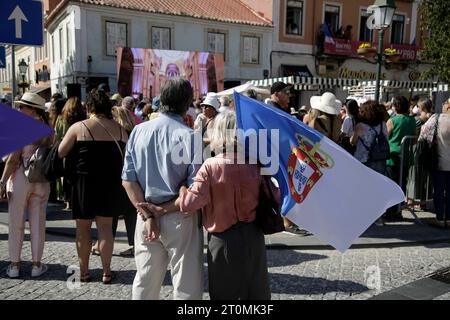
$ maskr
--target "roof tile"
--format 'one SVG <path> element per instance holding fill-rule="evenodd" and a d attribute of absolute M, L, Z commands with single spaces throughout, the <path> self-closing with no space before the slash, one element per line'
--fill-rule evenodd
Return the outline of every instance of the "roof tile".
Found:
<path fill-rule="evenodd" d="M 271 26 L 272 22 L 247 6 L 239 0 L 74 0 L 83 3 L 114 7 L 142 11 L 183 16 L 188 16 L 192 17 L 226 22 L 265 26 Z"/>

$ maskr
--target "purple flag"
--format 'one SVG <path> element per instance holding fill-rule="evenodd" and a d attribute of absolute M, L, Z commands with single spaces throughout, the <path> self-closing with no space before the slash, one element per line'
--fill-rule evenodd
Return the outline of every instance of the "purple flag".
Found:
<path fill-rule="evenodd" d="M 11 153 L 29 144 L 46 136 L 53 134 L 54 130 L 41 122 L 34 119 L 5 105 L 0 104 L 0 157 Z"/>

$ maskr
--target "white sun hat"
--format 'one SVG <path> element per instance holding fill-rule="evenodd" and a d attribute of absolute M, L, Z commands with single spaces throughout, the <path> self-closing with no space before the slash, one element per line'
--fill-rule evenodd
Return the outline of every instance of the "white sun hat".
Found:
<path fill-rule="evenodd" d="M 315 96 L 311 97 L 310 102 L 312 108 L 323 112 L 329 114 L 334 115 L 338 115 L 342 106 L 342 102 L 341 101 L 336 99 L 336 97 L 333 93 L 329 92 L 325 92 L 322 96 Z"/>
<path fill-rule="evenodd" d="M 216 94 L 209 94 L 206 96 L 204 101 L 200 104 L 201 106 L 206 105 L 213 107 L 217 112 L 219 112 L 220 104 L 219 99 L 218 99 Z"/>

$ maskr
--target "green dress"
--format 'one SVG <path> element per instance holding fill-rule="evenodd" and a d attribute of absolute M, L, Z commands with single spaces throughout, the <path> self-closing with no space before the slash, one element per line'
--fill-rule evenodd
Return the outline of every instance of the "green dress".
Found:
<path fill-rule="evenodd" d="M 57 141 L 61 142 L 62 141 L 70 126 L 69 125 L 61 116 L 58 116 L 55 125 L 55 129 Z"/>
<path fill-rule="evenodd" d="M 406 136 L 416 136 L 416 121 L 414 117 L 406 115 L 397 115 L 391 119 L 393 125 L 393 129 L 389 138 L 390 153 L 391 155 L 390 159 L 387 160 L 387 165 L 392 167 L 400 165 L 400 159 L 401 145 L 402 139 Z"/>

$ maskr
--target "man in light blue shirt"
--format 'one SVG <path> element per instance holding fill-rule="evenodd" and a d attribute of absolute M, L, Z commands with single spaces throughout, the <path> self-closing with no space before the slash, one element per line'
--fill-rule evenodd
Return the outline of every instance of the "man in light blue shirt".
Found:
<path fill-rule="evenodd" d="M 182 185 L 190 185 L 202 162 L 194 165 L 193 132 L 183 122 L 183 118 L 192 101 L 193 93 L 190 83 L 184 79 L 168 80 L 161 89 L 161 98 L 160 115 L 157 119 L 136 126 L 128 141 L 122 177 L 124 186 L 133 204 L 145 202 L 161 204 L 177 198 Z M 137 271 L 134 281 L 132 296 L 133 300 L 159 299 L 161 286 L 168 266 L 170 267 L 174 290 L 173 295 L 174 299 L 202 299 L 203 286 L 202 273 L 203 251 L 203 233 L 196 214 L 189 215 L 173 211 L 158 218 L 150 217 L 145 221 L 138 219 L 135 236 L 135 256 Z"/>

